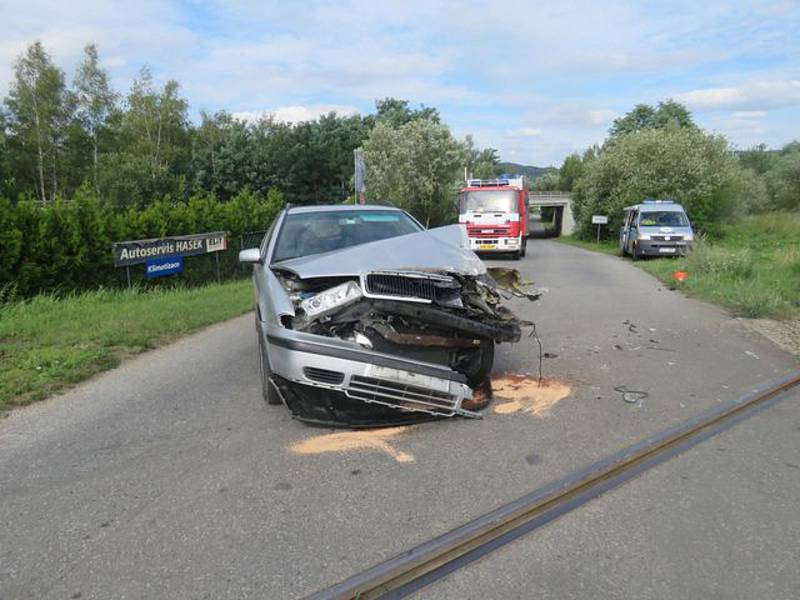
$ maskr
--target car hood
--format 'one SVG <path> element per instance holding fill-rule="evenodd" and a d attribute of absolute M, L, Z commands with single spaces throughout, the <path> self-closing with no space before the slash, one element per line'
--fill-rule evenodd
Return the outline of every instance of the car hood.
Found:
<path fill-rule="evenodd" d="M 281 261 L 271 264 L 272 268 L 291 272 L 301 279 L 321 277 L 348 277 L 375 270 L 405 270 L 443 272 L 475 277 L 486 272 L 486 266 L 469 248 L 465 228 L 460 225 L 451 225 L 438 228 L 353 246 L 339 250 Z"/>

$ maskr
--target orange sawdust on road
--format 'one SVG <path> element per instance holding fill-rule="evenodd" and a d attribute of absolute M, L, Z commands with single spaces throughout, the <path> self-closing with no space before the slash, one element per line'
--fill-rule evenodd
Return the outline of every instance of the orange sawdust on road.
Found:
<path fill-rule="evenodd" d="M 412 428 L 409 427 L 395 427 L 379 429 L 348 431 L 319 435 L 293 444 L 289 449 L 295 453 L 305 455 L 319 454 L 330 452 L 343 452 L 357 450 L 373 450 L 385 453 L 400 463 L 409 463 L 415 460 L 414 455 L 395 449 L 387 439 L 392 438 Z"/>
<path fill-rule="evenodd" d="M 548 415 L 553 407 L 570 394 L 571 388 L 567 384 L 554 380 L 544 379 L 540 382 L 536 377 L 529 377 L 513 374 L 505 374 L 492 378 L 492 387 L 494 396 L 497 403 L 494 408 L 495 414 L 506 414 L 518 412 L 528 413 L 542 418 Z"/>

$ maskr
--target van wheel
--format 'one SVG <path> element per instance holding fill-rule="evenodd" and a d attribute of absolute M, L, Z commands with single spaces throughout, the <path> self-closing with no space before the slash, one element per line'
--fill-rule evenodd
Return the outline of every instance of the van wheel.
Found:
<path fill-rule="evenodd" d="M 264 342 L 261 334 L 257 331 L 258 338 L 259 358 L 259 367 L 262 391 L 262 396 L 265 402 L 269 405 L 280 405 L 282 402 L 277 390 L 271 380 L 272 374 Z"/>
<path fill-rule="evenodd" d="M 512 259 L 515 260 L 520 260 L 521 256 L 521 251 L 515 251 L 513 252 L 512 253 Z"/>
<path fill-rule="evenodd" d="M 526 256 L 527 244 L 527 238 L 523 238 L 520 252 L 520 256 L 522 257 Z"/>
<path fill-rule="evenodd" d="M 635 244 L 632 246 L 631 255 L 632 261 L 637 261 L 640 257 L 639 253 Z"/>

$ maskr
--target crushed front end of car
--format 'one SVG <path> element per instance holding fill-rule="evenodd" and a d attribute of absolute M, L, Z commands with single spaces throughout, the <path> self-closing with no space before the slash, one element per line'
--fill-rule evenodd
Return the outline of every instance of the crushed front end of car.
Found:
<path fill-rule="evenodd" d="M 494 344 L 519 342 L 524 324 L 500 303 L 511 294 L 535 299 L 538 295 L 525 289 L 513 269 L 490 270 L 468 249 L 461 226 L 454 226 L 374 242 L 325 254 L 284 261 L 273 265 L 271 269 L 288 298 L 287 309 L 276 324 L 264 327 L 273 380 L 283 400 L 296 418 L 319 425 L 357 427 L 392 425 L 453 416 L 480 417 L 478 410 L 487 404 L 491 395 L 488 383 L 494 357 Z"/>

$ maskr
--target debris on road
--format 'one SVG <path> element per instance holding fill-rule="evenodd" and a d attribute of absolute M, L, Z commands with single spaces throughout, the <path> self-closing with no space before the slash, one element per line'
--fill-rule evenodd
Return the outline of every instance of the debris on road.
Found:
<path fill-rule="evenodd" d="M 626 387 L 628 386 L 618 386 L 613 389 L 623 395 L 623 400 L 627 403 L 641 405 L 642 401 L 650 395 L 646 392 L 638 390 L 631 390 Z"/>
<path fill-rule="evenodd" d="M 372 450 L 385 453 L 399 463 L 410 463 L 415 461 L 415 457 L 411 454 L 398 450 L 387 441 L 411 429 L 411 427 L 392 427 L 379 429 L 337 432 L 315 436 L 294 444 L 289 448 L 293 453 L 303 455 L 310 455 L 326 453 L 338 453 L 356 450 Z"/>

